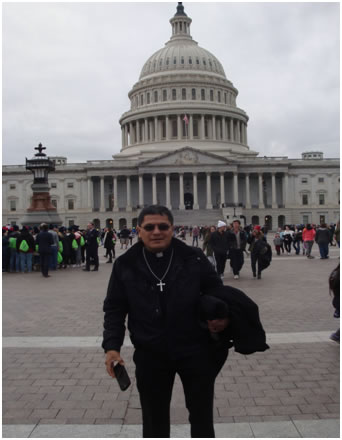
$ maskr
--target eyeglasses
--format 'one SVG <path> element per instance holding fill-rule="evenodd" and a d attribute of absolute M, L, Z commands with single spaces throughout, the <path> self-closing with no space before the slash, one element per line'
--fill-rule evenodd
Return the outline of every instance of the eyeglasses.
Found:
<path fill-rule="evenodd" d="M 170 225 L 165 223 L 162 223 L 158 224 L 147 224 L 144 226 L 141 227 L 146 231 L 149 232 L 155 231 L 154 230 L 156 226 L 159 230 L 160 231 L 167 231 L 172 226 Z"/>

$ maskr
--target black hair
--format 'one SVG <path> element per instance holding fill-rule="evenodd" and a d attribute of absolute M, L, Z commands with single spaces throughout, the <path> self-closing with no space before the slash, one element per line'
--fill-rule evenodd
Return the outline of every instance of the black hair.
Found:
<path fill-rule="evenodd" d="M 160 205 L 150 205 L 149 207 L 143 208 L 138 217 L 138 221 L 137 222 L 138 226 L 141 226 L 143 222 L 146 215 L 156 215 L 167 216 L 167 217 L 170 222 L 172 226 L 174 222 L 174 220 L 173 216 L 171 212 L 167 207 Z"/>

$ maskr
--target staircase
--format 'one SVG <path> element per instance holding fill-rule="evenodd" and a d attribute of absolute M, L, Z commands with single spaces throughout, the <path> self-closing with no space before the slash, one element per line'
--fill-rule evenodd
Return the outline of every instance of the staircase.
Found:
<path fill-rule="evenodd" d="M 210 210 L 201 209 L 197 210 L 171 210 L 174 217 L 174 224 L 177 226 L 193 226 L 195 225 L 200 226 L 204 226 L 217 225 L 218 220 L 224 220 L 222 209 L 212 209 Z"/>

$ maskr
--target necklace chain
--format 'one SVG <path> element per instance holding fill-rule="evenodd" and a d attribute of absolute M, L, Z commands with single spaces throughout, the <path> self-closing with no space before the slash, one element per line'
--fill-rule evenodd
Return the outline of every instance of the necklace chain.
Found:
<path fill-rule="evenodd" d="M 150 266 L 146 257 L 145 250 L 144 246 L 143 248 L 143 256 L 147 266 L 151 273 L 159 282 L 160 283 L 156 285 L 160 287 L 160 291 L 163 291 L 163 287 L 162 286 L 166 284 L 161 282 L 163 281 L 169 271 L 173 257 L 174 250 L 172 249 L 171 257 L 166 270 L 162 277 L 161 278 L 157 277 L 155 273 L 152 270 Z"/>

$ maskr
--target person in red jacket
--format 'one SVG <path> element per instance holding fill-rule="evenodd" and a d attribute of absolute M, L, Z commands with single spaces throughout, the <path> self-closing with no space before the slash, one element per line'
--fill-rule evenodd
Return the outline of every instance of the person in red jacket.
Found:
<path fill-rule="evenodd" d="M 314 243 L 316 232 L 314 228 L 313 228 L 311 224 L 307 224 L 305 228 L 304 227 L 302 236 L 303 240 L 303 243 L 306 250 L 306 254 L 307 258 L 311 259 L 315 258 L 311 255 L 312 247 Z"/>

